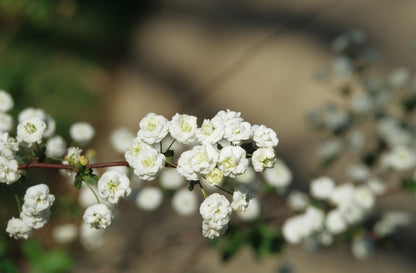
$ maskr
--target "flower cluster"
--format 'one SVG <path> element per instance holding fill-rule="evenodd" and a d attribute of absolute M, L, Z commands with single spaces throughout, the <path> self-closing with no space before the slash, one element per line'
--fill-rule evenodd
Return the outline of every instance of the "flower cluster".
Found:
<path fill-rule="evenodd" d="M 17 239 L 21 238 L 26 239 L 31 235 L 34 229 L 38 229 L 42 227 L 49 221 L 50 213 L 50 208 L 55 200 L 54 195 L 50 194 L 48 186 L 45 184 L 39 184 L 28 188 L 24 197 L 24 201 L 20 215 L 20 218 L 14 218 L 10 219 L 7 225 L 6 231 L 9 233 L 10 237 Z"/>

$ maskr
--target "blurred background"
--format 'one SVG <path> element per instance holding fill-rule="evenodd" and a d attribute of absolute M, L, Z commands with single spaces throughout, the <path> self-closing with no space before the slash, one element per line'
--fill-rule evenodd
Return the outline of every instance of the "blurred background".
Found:
<path fill-rule="evenodd" d="M 200 119 L 209 118 L 222 109 L 240 111 L 244 119 L 252 123 L 264 124 L 276 130 L 280 141 L 277 151 L 293 171 L 295 184 L 306 189 L 311 176 L 319 135 L 311 132 L 305 121 L 305 114 L 328 100 L 336 100 L 338 96 L 315 78 L 316 73 L 329 65 L 333 57 L 330 44 L 335 37 L 352 28 L 363 30 L 367 34 L 370 45 L 379 50 L 381 57 L 376 69 L 381 73 L 400 67 L 415 68 L 415 48 L 416 2 L 412 0 L 314 0 L 304 1 L 282 0 L 199 1 L 183 0 L 102 1 L 96 0 L 0 0 L 0 88 L 8 91 L 15 99 L 14 115 L 29 106 L 42 108 L 56 119 L 58 133 L 67 137 L 69 125 L 77 121 L 89 121 L 96 129 L 95 145 L 98 162 L 123 158 L 111 149 L 108 136 L 116 127 L 126 127 L 137 132 L 139 120 L 149 112 L 155 112 L 169 118 L 177 112 L 197 115 Z M 388 251 L 377 252 L 372 258 L 364 261 L 354 260 L 346 246 L 336 246 L 328 250 L 311 253 L 299 247 L 289 247 L 280 255 L 257 260 L 247 248 L 227 263 L 223 263 L 215 249 L 209 248 L 200 235 L 200 216 L 185 218 L 173 215 L 168 202 L 155 212 L 146 213 L 125 202 L 117 214 L 118 221 L 108 230 L 104 246 L 95 251 L 85 251 L 78 245 L 67 248 L 72 257 L 71 272 L 242 272 L 368 272 L 373 269 L 382 272 L 415 272 L 416 266 L 404 253 Z M 379 206 L 410 209 L 416 215 L 413 198 L 404 195 L 385 199 Z M 39 231 L 37 238 L 48 240 L 47 229 Z"/>

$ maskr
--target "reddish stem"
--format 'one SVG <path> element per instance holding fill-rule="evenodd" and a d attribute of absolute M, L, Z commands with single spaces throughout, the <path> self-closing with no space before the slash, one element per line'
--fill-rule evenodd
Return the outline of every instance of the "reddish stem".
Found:
<path fill-rule="evenodd" d="M 64 169 L 68 170 L 77 171 L 76 167 L 72 165 L 57 164 L 49 163 L 28 163 L 24 164 L 19 164 L 18 169 L 40 168 L 59 169 Z M 129 166 L 128 162 L 126 161 L 116 161 L 114 162 L 107 162 L 101 163 L 89 164 L 85 167 L 90 168 L 102 168 L 114 166 Z"/>

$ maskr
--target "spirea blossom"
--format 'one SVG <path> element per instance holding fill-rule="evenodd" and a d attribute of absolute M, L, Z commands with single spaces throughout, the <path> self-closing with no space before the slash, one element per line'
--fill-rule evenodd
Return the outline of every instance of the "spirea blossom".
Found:
<path fill-rule="evenodd" d="M 242 141 L 247 140 L 251 137 L 252 134 L 250 122 L 242 121 L 235 119 L 231 121 L 227 122 L 225 126 L 224 133 L 224 138 L 231 142 L 233 144 L 237 145 L 241 143 Z"/>
<path fill-rule="evenodd" d="M 10 95 L 10 94 L 3 90 L 0 90 L 0 112 L 6 112 L 12 109 L 14 105 L 14 103 L 13 99 Z"/>
<path fill-rule="evenodd" d="M 163 195 L 162 191 L 158 188 L 154 187 L 145 187 L 140 190 L 135 200 L 137 206 L 142 209 L 147 211 L 151 211 L 156 209 L 159 207 L 163 200 Z"/>
<path fill-rule="evenodd" d="M 253 154 L 252 159 L 252 163 L 254 170 L 258 172 L 262 172 L 265 168 L 272 168 L 276 162 L 276 158 L 275 151 L 271 148 L 258 148 Z"/>
<path fill-rule="evenodd" d="M 47 140 L 46 147 L 46 154 L 48 157 L 55 158 L 59 158 L 65 155 L 66 151 L 66 143 L 64 139 L 60 136 L 55 136 Z"/>
<path fill-rule="evenodd" d="M 131 143 L 135 136 L 134 135 L 128 128 L 118 128 L 111 133 L 110 139 L 112 146 L 115 150 L 121 153 L 125 153 L 129 148 Z"/>
<path fill-rule="evenodd" d="M 247 208 L 249 204 L 249 200 L 253 197 L 248 187 L 244 184 L 239 184 L 238 188 L 234 191 L 233 195 L 233 199 L 231 205 L 232 209 L 237 212 L 244 212 Z"/>
<path fill-rule="evenodd" d="M 56 242 L 66 244 L 64 243 L 69 243 L 75 240 L 76 236 L 77 236 L 78 232 L 76 225 L 69 223 L 67 224 L 63 224 L 55 226 L 52 232 L 52 236 L 53 238 Z"/>
<path fill-rule="evenodd" d="M 0 132 L 10 132 L 12 129 L 14 124 L 12 116 L 8 115 L 10 114 L 2 113 L 0 111 Z"/>
<path fill-rule="evenodd" d="M 397 146 L 391 151 L 387 154 L 385 159 L 387 164 L 394 169 L 400 171 L 408 170 L 416 166 L 416 156 L 414 151 L 409 148 L 405 146 Z"/>
<path fill-rule="evenodd" d="M 151 146 L 143 142 L 140 138 L 136 137 L 134 138 L 133 138 L 128 149 L 126 151 L 124 155 L 125 158 L 131 167 L 132 166 L 136 160 L 139 154 L 142 150 L 149 149 L 153 149 Z"/>
<path fill-rule="evenodd" d="M 20 173 L 18 169 L 18 163 L 17 161 L 13 159 L 9 159 L 3 156 L 0 156 L 0 183 L 5 183 L 9 185 L 17 181 L 20 177 Z"/>
<path fill-rule="evenodd" d="M 328 177 L 324 176 L 318 178 L 311 181 L 310 188 L 310 192 L 312 196 L 318 199 L 327 200 L 331 197 L 335 188 L 335 184 L 333 180 Z"/>
<path fill-rule="evenodd" d="M 177 191 L 176 191 L 172 199 L 172 207 L 174 211 L 180 215 L 185 216 L 191 215 L 196 212 L 196 211 L 198 207 L 198 199 L 196 194 L 194 191 L 190 191 L 187 189 L 181 189 Z"/>
<path fill-rule="evenodd" d="M 139 152 L 137 156 L 131 164 L 130 162 L 130 166 L 134 168 L 134 173 L 141 179 L 150 181 L 154 179 L 158 174 L 160 170 L 164 168 L 165 161 L 165 157 L 163 154 L 159 153 L 153 148 L 149 148 L 143 150 Z"/>
<path fill-rule="evenodd" d="M 171 136 L 178 141 L 186 144 L 196 140 L 197 120 L 196 116 L 192 116 L 184 114 L 178 114 L 178 113 L 173 116 L 171 121 L 170 124 L 169 131 Z"/>
<path fill-rule="evenodd" d="M 238 217 L 244 221 L 251 221 L 257 219 L 260 215 L 261 208 L 260 207 L 260 203 L 258 199 L 256 198 L 252 198 L 248 200 L 248 204 L 247 208 L 243 211 L 239 212 L 237 212 Z"/>
<path fill-rule="evenodd" d="M 89 226 L 91 228 L 100 229 L 104 229 L 108 227 L 111 223 L 113 218 L 113 215 L 111 211 L 106 205 L 102 204 L 94 204 L 86 209 L 83 215 L 83 219 L 85 224 Z"/>
<path fill-rule="evenodd" d="M 178 164 L 177 169 L 178 173 L 183 176 L 188 180 L 198 180 L 198 176 L 208 174 L 215 168 L 218 158 L 218 153 L 216 149 L 212 145 L 208 144 L 209 145 L 203 145 L 195 146 L 190 150 L 186 151 L 182 154 L 178 160 Z"/>
<path fill-rule="evenodd" d="M 41 118 L 37 117 L 30 117 L 28 118 L 23 120 L 18 124 L 17 129 L 17 141 L 22 142 L 22 141 L 26 142 L 29 146 L 33 144 L 34 143 L 40 143 L 43 137 L 44 133 L 46 129 L 46 125 L 45 123 Z"/>
<path fill-rule="evenodd" d="M 33 232 L 31 228 L 26 225 L 20 218 L 14 218 L 14 217 L 9 220 L 7 224 L 6 231 L 9 235 L 15 239 L 28 239 L 30 235 L 31 237 L 32 232 Z"/>
<path fill-rule="evenodd" d="M 211 120 L 205 119 L 202 124 L 200 128 L 197 129 L 196 134 L 197 140 L 203 144 L 214 144 L 221 140 L 223 138 L 224 134 L 224 124 L 223 120 L 218 118 L 214 118 Z"/>
<path fill-rule="evenodd" d="M 33 229 L 39 229 L 43 227 L 49 220 L 50 216 L 51 213 L 49 208 L 43 210 L 39 212 L 31 211 L 33 210 L 28 210 L 27 207 L 23 207 L 23 209 L 21 213 L 20 214 L 20 219 L 29 227 Z"/>
<path fill-rule="evenodd" d="M 141 120 L 139 125 L 140 129 L 136 135 L 144 142 L 148 144 L 153 144 L 158 143 L 168 134 L 169 130 L 169 121 L 161 115 L 157 115 L 154 113 L 149 113 Z"/>
<path fill-rule="evenodd" d="M 292 177 L 293 177 L 292 173 L 288 166 L 281 160 L 277 160 L 276 164 L 271 168 L 266 168 L 262 174 L 265 180 L 265 182 L 274 187 L 277 189 L 283 189 L 287 187 L 292 181 Z"/>
<path fill-rule="evenodd" d="M 113 204 L 116 204 L 119 200 L 119 199 L 123 197 L 127 197 L 131 192 L 130 181 L 127 175 L 117 170 L 113 169 L 105 172 L 99 179 L 97 184 L 98 192 L 99 196 L 104 199 Z"/>
<path fill-rule="evenodd" d="M 278 139 L 276 133 L 272 129 L 268 128 L 264 125 L 253 125 L 252 127 L 253 139 L 255 142 L 257 147 L 265 148 L 270 147 L 275 147 L 278 143 Z"/>
<path fill-rule="evenodd" d="M 246 157 L 246 151 L 239 146 L 228 146 L 221 149 L 219 155 L 218 164 L 218 168 L 223 172 L 224 176 L 235 177 L 244 173 L 249 163 L 248 159 Z"/>
<path fill-rule="evenodd" d="M 213 238 L 218 236 L 222 234 L 225 230 L 230 219 L 231 214 L 232 210 L 229 201 L 222 195 L 217 193 L 213 193 L 204 200 L 200 206 L 200 213 L 203 219 L 203 237 Z"/>
<path fill-rule="evenodd" d="M 18 142 L 17 144 L 16 140 L 7 133 L 0 133 L 0 155 L 5 157 L 9 159 L 14 159 L 15 155 L 15 154 L 19 149 Z"/>
<path fill-rule="evenodd" d="M 72 125 L 71 124 L 70 130 L 69 132 L 71 137 L 77 144 L 81 145 L 85 145 L 93 138 L 95 134 L 95 130 L 89 123 L 85 122 L 78 122 Z"/>
<path fill-rule="evenodd" d="M 159 181 L 161 186 L 166 189 L 170 189 L 174 190 L 179 188 L 180 187 L 184 184 L 184 177 L 180 175 L 179 174 L 176 169 L 172 168 L 164 168 L 161 172 L 160 176 L 159 177 Z"/>
<path fill-rule="evenodd" d="M 55 199 L 54 195 L 50 194 L 49 191 L 49 187 L 45 184 L 40 184 L 29 187 L 26 191 L 24 198 L 23 210 L 25 210 L 29 212 L 38 213 L 46 209 L 49 209 L 52 205 L 55 200 Z"/>

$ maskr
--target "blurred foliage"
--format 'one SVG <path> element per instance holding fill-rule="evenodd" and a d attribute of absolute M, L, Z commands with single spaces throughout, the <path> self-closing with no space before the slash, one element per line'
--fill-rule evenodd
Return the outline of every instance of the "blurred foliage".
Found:
<path fill-rule="evenodd" d="M 103 75 L 102 71 L 122 58 L 129 44 L 133 28 L 148 11 L 151 1 L 135 1 L 131 0 L 113 1 L 104 1 L 92 0 L 86 1 L 64 0 L 1 0 L 0 6 L 0 89 L 6 90 L 14 97 L 16 106 L 11 113 L 15 115 L 23 109 L 30 106 L 42 108 L 57 120 L 57 133 L 63 134 L 71 123 L 80 120 L 89 120 L 85 117 L 92 114 L 98 101 L 98 84 L 102 79 Z"/>
<path fill-rule="evenodd" d="M 285 242 L 281 233 L 274 228 L 270 227 L 265 224 L 258 222 L 253 222 L 250 226 L 244 229 L 231 225 L 229 227 L 226 233 L 222 236 L 213 240 L 212 245 L 219 250 L 223 261 L 227 261 L 234 257 L 244 246 L 250 246 L 254 252 L 256 258 L 263 258 L 269 255 L 280 253 L 283 249 Z"/>

